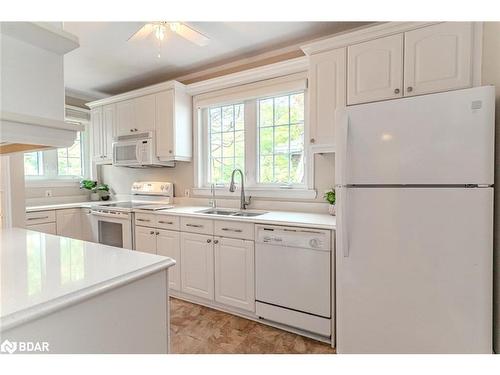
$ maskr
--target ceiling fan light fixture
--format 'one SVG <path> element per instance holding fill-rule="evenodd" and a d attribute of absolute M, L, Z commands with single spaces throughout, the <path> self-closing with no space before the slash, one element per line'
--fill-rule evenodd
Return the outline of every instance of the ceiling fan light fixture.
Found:
<path fill-rule="evenodd" d="M 172 32 L 179 33 L 181 27 L 181 23 L 179 22 L 169 22 L 169 25 Z"/>

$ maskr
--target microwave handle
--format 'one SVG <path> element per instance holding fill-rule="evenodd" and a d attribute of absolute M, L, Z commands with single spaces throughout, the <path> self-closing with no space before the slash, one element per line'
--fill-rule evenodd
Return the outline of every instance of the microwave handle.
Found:
<path fill-rule="evenodd" d="M 142 152 L 140 152 L 141 144 L 139 141 L 136 145 L 136 159 L 138 163 L 138 164 L 142 164 Z"/>

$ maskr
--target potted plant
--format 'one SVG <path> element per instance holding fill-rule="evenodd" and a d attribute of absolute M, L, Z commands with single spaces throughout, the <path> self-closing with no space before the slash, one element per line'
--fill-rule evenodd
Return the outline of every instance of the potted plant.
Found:
<path fill-rule="evenodd" d="M 335 190 L 333 188 L 330 190 L 325 192 L 324 196 L 325 200 L 329 203 L 329 213 L 330 215 L 334 215 L 336 214 L 336 210 L 335 206 L 336 200 Z"/>
<path fill-rule="evenodd" d="M 99 183 L 96 188 L 96 189 L 99 194 L 101 199 L 105 201 L 109 200 L 109 187 L 107 184 Z"/>
<path fill-rule="evenodd" d="M 90 191 L 90 199 L 93 201 L 98 201 L 100 198 L 99 194 L 97 191 L 97 181 L 91 180 L 82 180 L 80 183 L 80 189 L 84 189 Z"/>

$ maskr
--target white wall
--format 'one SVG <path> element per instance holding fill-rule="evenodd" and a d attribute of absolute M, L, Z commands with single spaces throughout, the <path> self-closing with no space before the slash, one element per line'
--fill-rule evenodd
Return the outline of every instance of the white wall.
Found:
<path fill-rule="evenodd" d="M 488 22 L 484 24 L 482 70 L 482 84 L 496 85 L 496 146 L 495 169 L 495 227 L 494 231 L 495 235 L 494 244 L 494 345 L 495 352 L 500 354 L 500 193 L 498 189 L 500 188 L 500 22 Z"/>

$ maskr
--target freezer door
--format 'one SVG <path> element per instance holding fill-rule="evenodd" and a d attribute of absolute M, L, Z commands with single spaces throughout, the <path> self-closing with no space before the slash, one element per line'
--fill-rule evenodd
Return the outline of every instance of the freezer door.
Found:
<path fill-rule="evenodd" d="M 494 156 L 494 86 L 487 86 L 475 88 L 348 107 L 344 122 L 339 121 L 337 148 L 344 163 L 345 179 L 341 184 L 374 184 L 378 185 L 395 184 L 493 184 Z"/>
<path fill-rule="evenodd" d="M 341 195 L 345 210 L 339 212 L 336 257 L 337 352 L 342 353 L 492 353 L 492 252 L 493 188 L 462 189 L 454 188 L 353 188 L 342 190 Z"/>

